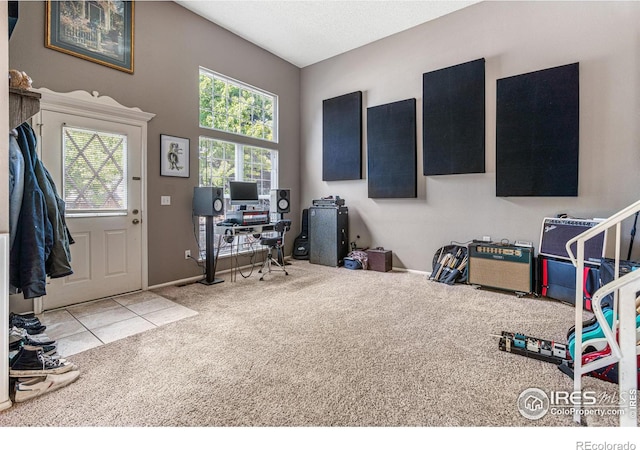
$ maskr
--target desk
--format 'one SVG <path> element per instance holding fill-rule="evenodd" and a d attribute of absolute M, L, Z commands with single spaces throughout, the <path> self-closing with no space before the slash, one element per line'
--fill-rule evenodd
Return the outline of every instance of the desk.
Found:
<path fill-rule="evenodd" d="M 233 283 L 236 279 L 236 272 L 239 267 L 234 267 L 234 246 L 233 242 L 236 240 L 236 236 L 240 236 L 253 235 L 257 237 L 263 233 L 274 231 L 275 223 L 270 223 L 268 224 L 244 225 L 225 225 L 217 224 L 215 227 L 215 234 L 218 235 L 218 249 L 215 256 L 216 260 L 219 252 L 221 240 L 224 237 L 227 243 L 231 243 L 231 264 L 230 268 L 231 280 Z M 236 245 L 236 260 L 238 255 L 238 245 Z"/>
<path fill-rule="evenodd" d="M 220 234 L 230 236 L 256 234 L 262 234 L 263 232 L 272 231 L 274 230 L 275 223 L 268 223 L 270 224 L 250 225 L 225 225 L 217 224 L 215 228 L 216 231 L 215 234 Z"/>

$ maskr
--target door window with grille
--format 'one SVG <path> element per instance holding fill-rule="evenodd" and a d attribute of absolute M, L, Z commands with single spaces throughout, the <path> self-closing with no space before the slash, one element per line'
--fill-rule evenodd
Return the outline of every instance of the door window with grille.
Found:
<path fill-rule="evenodd" d="M 121 215 L 126 214 L 128 206 L 127 201 L 127 135 L 73 127 L 63 126 L 63 195 L 66 205 L 67 215 Z"/>

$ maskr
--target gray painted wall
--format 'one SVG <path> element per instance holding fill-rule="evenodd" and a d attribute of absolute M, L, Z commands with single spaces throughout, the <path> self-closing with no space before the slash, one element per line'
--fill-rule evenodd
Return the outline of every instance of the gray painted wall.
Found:
<path fill-rule="evenodd" d="M 287 217 L 293 219 L 294 228 L 291 234 L 295 236 L 300 226 L 299 191 L 300 69 L 266 51 L 203 19 L 173 2 L 140 1 L 135 3 L 135 71 L 132 75 L 45 48 L 45 8 L 43 2 L 21 2 L 18 22 L 9 45 L 10 67 L 25 71 L 32 77 L 34 87 L 43 87 L 61 92 L 77 90 L 95 91 L 113 98 L 126 106 L 135 106 L 157 115 L 148 124 L 148 205 L 149 285 L 155 285 L 200 275 L 201 271 L 194 262 L 184 259 L 184 250 L 190 249 L 195 256 L 197 250 L 191 216 L 192 188 L 198 184 L 197 142 L 200 135 L 229 139 L 224 133 L 200 129 L 198 125 L 198 69 L 202 66 L 279 95 L 280 140 L 278 144 L 243 138 L 242 142 L 279 150 L 280 174 L 279 187 L 291 189 L 293 209 Z M 159 155 L 160 133 L 189 138 L 191 143 L 191 178 L 160 177 Z M 160 206 L 161 195 L 171 195 L 172 206 Z M 226 261 L 220 261 L 221 270 L 226 266 Z"/>
<path fill-rule="evenodd" d="M 302 69 L 302 205 L 308 204 L 318 196 L 341 195 L 349 208 L 351 241 L 360 235 L 359 246 L 383 246 L 394 252 L 394 266 L 430 272 L 433 256 L 438 248 L 453 241 L 464 242 L 487 235 L 494 240 L 529 240 L 538 245 L 542 218 L 560 213 L 581 217 L 606 217 L 638 200 L 640 191 L 640 100 L 640 2 L 494 2 L 481 3 L 339 56 Z M 579 196 L 557 198 L 523 197 L 499 198 L 495 197 L 496 79 L 575 62 L 580 62 L 580 133 Z M 418 199 L 367 199 L 367 179 L 342 182 L 322 182 L 322 100 L 351 92 L 363 90 L 365 115 L 363 174 L 366 173 L 366 108 L 413 97 L 417 98 L 418 168 Z M 486 174 L 422 176 L 422 73 L 481 58 L 486 58 Z M 624 236 L 628 235 L 629 226 L 625 223 Z"/>
<path fill-rule="evenodd" d="M 495 239 L 539 241 L 541 218 L 563 212 L 580 217 L 605 217 L 638 199 L 640 165 L 638 119 L 640 115 L 639 86 L 640 2 L 484 2 L 301 70 L 171 2 L 136 2 L 135 75 L 130 75 L 44 48 L 44 3 L 21 2 L 20 19 L 10 43 L 10 67 L 28 72 L 35 84 L 58 91 L 95 90 L 125 104 L 158 114 L 149 124 L 148 208 L 149 218 L 149 283 L 153 285 L 197 275 L 199 271 L 193 262 L 183 260 L 184 249 L 196 250 L 190 215 L 192 189 L 196 184 L 196 152 L 192 152 L 190 180 L 159 177 L 159 134 L 164 133 L 191 138 L 193 150 L 200 134 L 224 138 L 224 134 L 200 130 L 197 124 L 197 73 L 199 64 L 280 95 L 280 143 L 276 146 L 280 151 L 280 187 L 292 189 L 293 218 L 300 218 L 300 210 L 322 195 L 341 195 L 349 205 L 351 238 L 361 246 L 383 246 L 394 251 L 394 265 L 428 272 L 435 249 L 452 241 L 465 241 L 487 235 Z M 581 101 L 579 197 L 573 198 L 495 198 L 495 103 L 496 79 L 578 61 L 580 65 Z M 368 200 L 366 179 L 342 182 L 322 182 L 322 100 L 357 90 L 364 91 L 364 108 L 413 97 L 418 100 L 418 199 Z M 421 99 L 422 73 L 479 58 L 486 58 L 486 174 L 422 177 Z M 159 206 L 160 195 L 172 195 L 171 207 Z M 293 237 L 298 233 L 299 220 L 294 220 Z M 366 175 L 366 127 L 363 166 Z"/>

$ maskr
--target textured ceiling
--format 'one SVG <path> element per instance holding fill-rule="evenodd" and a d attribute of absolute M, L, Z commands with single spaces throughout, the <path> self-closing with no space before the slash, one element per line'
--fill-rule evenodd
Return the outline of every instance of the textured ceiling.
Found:
<path fill-rule="evenodd" d="M 301 68 L 367 44 L 476 3 L 478 1 L 438 1 L 428 0 L 406 1 L 399 0 L 357 1 L 322 1 L 238 0 L 234 1 L 224 0 L 182 0 L 176 2 L 184 7 Z"/>

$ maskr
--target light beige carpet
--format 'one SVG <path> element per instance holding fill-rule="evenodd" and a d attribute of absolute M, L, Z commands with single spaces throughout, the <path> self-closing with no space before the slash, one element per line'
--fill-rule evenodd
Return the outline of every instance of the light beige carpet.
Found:
<path fill-rule="evenodd" d="M 458 426 L 577 426 L 569 416 L 547 416 L 534 422 L 521 416 L 515 404 L 521 391 L 534 386 L 546 391 L 570 391 L 573 383 L 555 365 L 499 351 L 497 338 L 490 336 L 505 330 L 563 342 L 574 317 L 574 308 L 554 301 L 480 290 L 466 285 L 449 286 L 427 280 L 425 275 L 394 271 L 385 273 L 322 266 L 294 260 L 288 268 L 290 276 L 275 272 L 260 283 L 256 272 L 249 278 L 208 286 L 197 284 L 159 289 L 156 293 L 196 311 L 200 314 L 75 355 L 70 359 L 80 367 L 83 375 L 73 385 L 14 406 L 0 414 L 0 426 L 335 426 L 362 427 L 385 426 L 449 427 Z M 584 378 L 584 388 L 615 395 L 618 386 L 600 380 Z M 589 425 L 618 425 L 618 418 L 589 418 Z"/>

